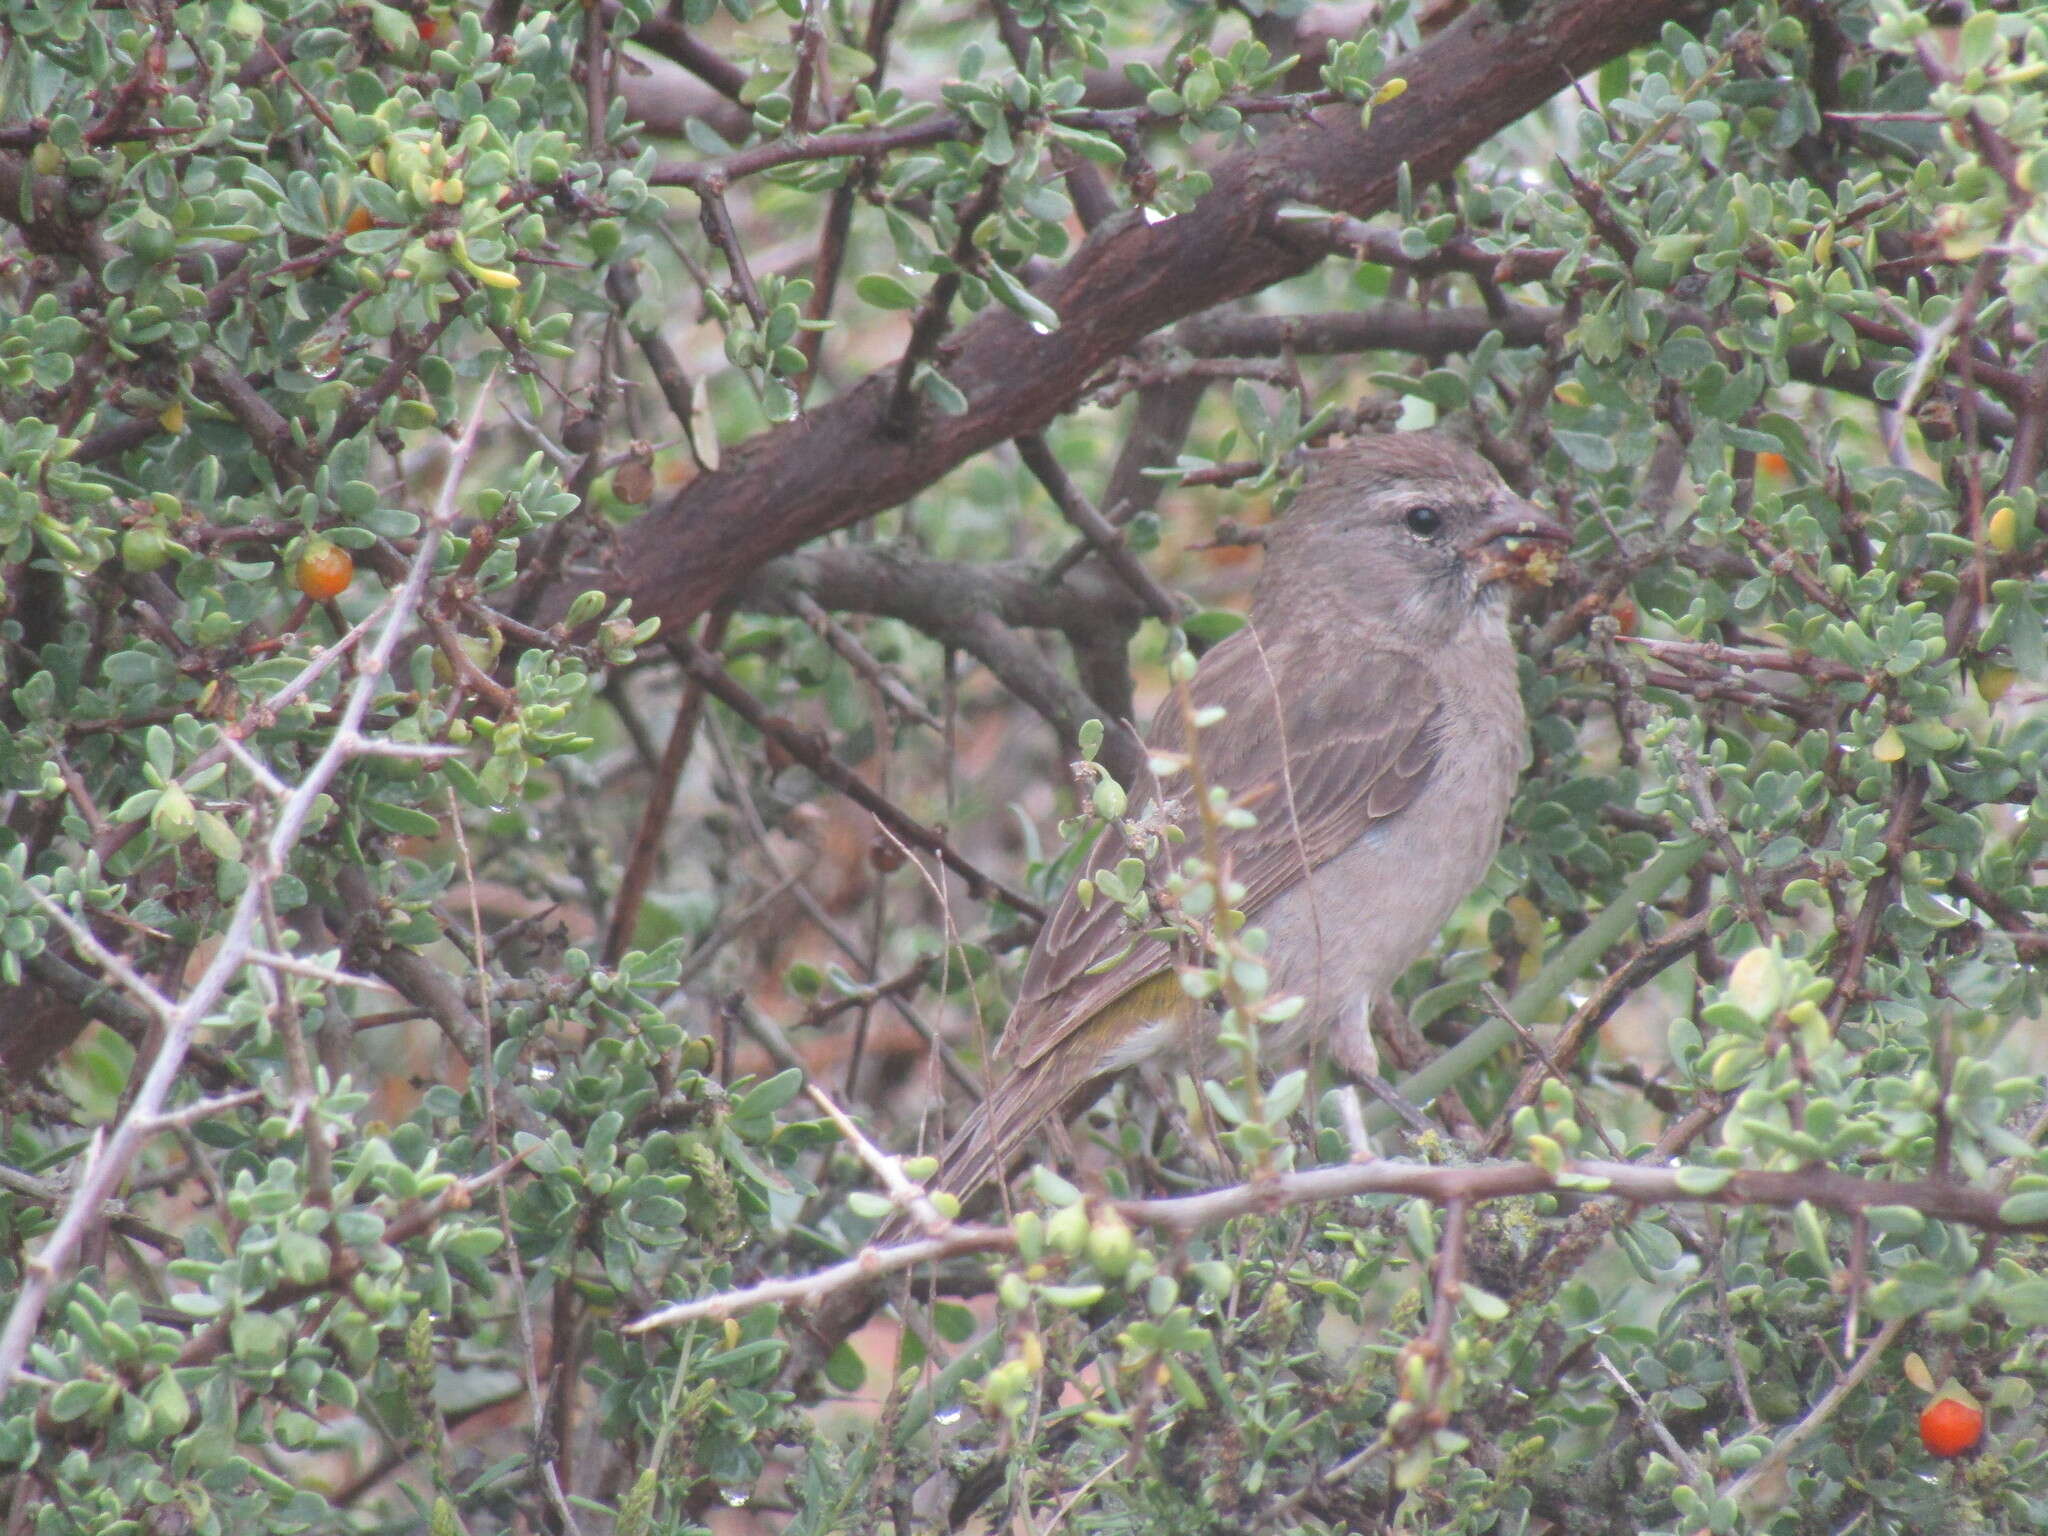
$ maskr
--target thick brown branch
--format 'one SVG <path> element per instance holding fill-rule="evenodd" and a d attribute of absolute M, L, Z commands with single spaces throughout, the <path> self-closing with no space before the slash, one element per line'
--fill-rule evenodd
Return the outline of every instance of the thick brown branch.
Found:
<path fill-rule="evenodd" d="M 767 559 L 902 501 L 972 454 L 1046 423 L 1103 367 L 1154 330 L 1302 271 L 1320 257 L 1273 217 L 1282 206 L 1307 203 L 1356 215 L 1389 207 L 1404 162 L 1418 183 L 1445 175 L 1478 144 L 1548 98 L 1561 83 L 1627 50 L 1698 8 L 1673 0 L 1583 0 L 1532 9 L 1511 26 L 1492 7 L 1474 7 L 1401 65 L 1407 93 L 1379 108 L 1365 130 L 1350 105 L 1324 109 L 1215 167 L 1211 192 L 1187 213 L 1154 224 L 1140 218 L 1108 221 L 1037 292 L 1062 317 L 1060 328 L 1044 335 L 1009 310 L 990 311 L 954 336 L 945 374 L 968 401 L 962 414 L 926 420 L 914 442 L 891 441 L 882 430 L 893 373 L 885 370 L 796 423 L 760 436 L 627 533 L 613 588 L 673 627 L 689 620 Z"/>
<path fill-rule="evenodd" d="M 1411 305 L 1389 304 L 1356 311 L 1269 316 L 1223 314 L 1201 315 L 1183 323 L 1172 332 L 1174 342 L 1197 356 L 1272 356 L 1290 352 L 1305 355 L 1391 350 L 1436 358 L 1469 351 L 1490 331 L 1500 330 L 1507 345 L 1521 348 L 1545 345 L 1550 329 L 1564 318 L 1562 308 L 1519 304 L 1506 305 L 1498 315 L 1476 305 L 1425 309 Z"/>
<path fill-rule="evenodd" d="M 1101 568 L 1085 567 L 1059 580 L 1046 580 L 1022 562 L 973 566 L 941 561 L 892 544 L 807 550 L 765 565 L 736 595 L 740 605 L 795 612 L 790 594 L 803 593 L 827 610 L 895 617 L 934 639 L 973 655 L 1021 700 L 1051 724 L 1072 751 L 1080 723 L 1096 715 L 1110 725 L 1101 753 L 1102 762 L 1122 783 L 1136 783 L 1143 752 L 1128 722 L 1130 706 L 1128 672 L 1113 683 L 1108 665 L 1090 671 L 1103 674 L 1101 685 L 1084 694 L 1013 631 L 1023 628 L 1055 630 L 1065 635 L 1078 656 L 1121 656 L 1143 611 L 1127 587 Z"/>
<path fill-rule="evenodd" d="M 748 79 L 747 71 L 700 40 L 685 27 L 663 15 L 657 14 L 639 21 L 633 40 L 687 70 L 726 98 L 738 103 Z M 602 7 L 607 27 L 615 24 L 620 8 L 609 0 Z"/>

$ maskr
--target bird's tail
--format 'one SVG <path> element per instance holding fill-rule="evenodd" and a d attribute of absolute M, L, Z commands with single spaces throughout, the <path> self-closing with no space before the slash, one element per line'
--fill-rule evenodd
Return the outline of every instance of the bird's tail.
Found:
<path fill-rule="evenodd" d="M 938 1170 L 927 1184 L 928 1192 L 950 1194 L 966 1214 L 983 1201 L 1030 1151 L 1034 1139 L 1071 1096 L 1071 1090 L 1056 1079 L 1050 1059 L 1010 1074 L 978 1104 L 946 1144 L 940 1155 Z M 869 1242 L 879 1245 L 902 1240 L 918 1229 L 917 1216 L 899 1207 L 885 1218 Z"/>

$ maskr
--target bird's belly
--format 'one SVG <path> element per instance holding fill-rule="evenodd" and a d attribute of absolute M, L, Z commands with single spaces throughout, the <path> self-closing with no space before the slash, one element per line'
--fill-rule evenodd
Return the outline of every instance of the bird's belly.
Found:
<path fill-rule="evenodd" d="M 1424 827 L 1414 818 L 1399 816 L 1378 824 L 1314 872 L 1308 882 L 1278 896 L 1249 917 L 1250 924 L 1266 929 L 1273 995 L 1300 994 L 1308 999 L 1288 1033 L 1323 1033 L 1342 1012 L 1388 988 L 1432 942 L 1458 904 L 1485 875 L 1498 845 L 1498 823 L 1490 818 L 1448 831 Z"/>

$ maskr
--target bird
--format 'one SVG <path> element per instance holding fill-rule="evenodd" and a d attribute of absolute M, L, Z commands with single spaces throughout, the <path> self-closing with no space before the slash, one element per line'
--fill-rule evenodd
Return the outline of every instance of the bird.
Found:
<path fill-rule="evenodd" d="M 1283 1029 L 1261 1029 L 1260 1050 L 1278 1059 L 1314 1038 L 1354 1077 L 1375 1069 L 1371 1010 L 1491 867 L 1529 747 L 1507 592 L 1528 579 L 1537 552 L 1571 543 L 1564 525 L 1511 490 L 1478 452 L 1441 430 L 1360 437 L 1310 454 L 1301 490 L 1265 538 L 1265 557 L 1244 625 L 1200 657 L 1189 707 L 1169 696 L 1145 736 L 1150 761 L 1188 753 L 1185 721 L 1212 705 L 1224 711 L 1193 742 L 1205 782 L 1227 787 L 1256 824 L 1223 829 L 1216 844 L 1248 924 L 1265 930 L 1269 996 L 1298 995 L 1306 1002 Z M 1038 933 L 993 1063 L 993 1088 L 946 1144 L 925 1189 L 969 1205 L 1003 1180 L 1049 1130 L 1099 1095 L 1118 1074 L 1160 1058 L 1198 1069 L 1214 1056 L 1217 1010 L 1183 989 L 1171 940 L 1134 931 L 1118 901 L 1082 898 L 1082 881 L 1133 855 L 1131 841 L 1106 830 Z M 1184 775 L 1130 789 L 1126 816 L 1184 836 L 1152 839 L 1155 861 L 1204 849 L 1203 827 Z M 812 1338 L 827 1351 L 873 1307 L 873 1290 L 836 1297 L 813 1318 Z M 870 1247 L 904 1237 L 917 1219 L 901 1206 L 870 1235 Z"/>
<path fill-rule="evenodd" d="M 1569 544 L 1563 525 L 1511 491 L 1484 457 L 1443 431 L 1421 431 L 1368 437 L 1315 453 L 1293 504 L 1271 530 L 1245 625 L 1203 655 L 1191 686 L 1194 709 L 1220 704 L 1225 713 L 1195 737 L 1203 777 L 1255 812 L 1256 825 L 1222 832 L 1218 852 L 1240 885 L 1246 923 L 1266 930 L 1270 996 L 1299 995 L 1306 1003 L 1285 1027 L 1261 1031 L 1261 1049 L 1283 1059 L 1304 1035 L 1324 1042 L 1338 1066 L 1357 1078 L 1377 1070 L 1370 1012 L 1490 868 L 1529 748 L 1506 592 L 1524 573 L 1528 547 Z M 1047 1124 L 1083 1107 L 1119 1073 L 1162 1056 L 1193 1066 L 1212 1058 L 1217 1011 L 1181 988 L 1169 939 L 1135 935 L 1118 901 L 1083 901 L 1077 876 L 1038 933 L 995 1058 L 994 1086 L 946 1145 L 929 1188 L 966 1202 L 1009 1172 Z M 1128 813 L 1181 828 L 1183 840 L 1159 840 L 1167 859 L 1202 849 L 1202 828 L 1184 777 L 1176 796 L 1149 782 L 1129 797 Z M 1186 752 L 1186 709 L 1169 697 L 1145 737 L 1152 757 Z M 1134 851 L 1112 832 L 1099 837 L 1081 876 L 1095 876 Z"/>

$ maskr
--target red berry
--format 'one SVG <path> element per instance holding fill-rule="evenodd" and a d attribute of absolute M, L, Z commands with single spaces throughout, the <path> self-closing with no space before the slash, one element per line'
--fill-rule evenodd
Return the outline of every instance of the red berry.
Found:
<path fill-rule="evenodd" d="M 347 551 L 325 539 L 315 539 L 300 556 L 295 571 L 295 584 L 305 596 L 319 602 L 331 600 L 347 589 L 353 577 L 353 560 Z"/>
<path fill-rule="evenodd" d="M 1985 1416 L 1979 1407 L 1952 1396 L 1942 1396 L 1931 1403 L 1920 1413 L 1919 1432 L 1924 1447 L 1932 1455 L 1943 1458 L 1954 1458 L 1973 1450 L 1982 1442 Z"/>

